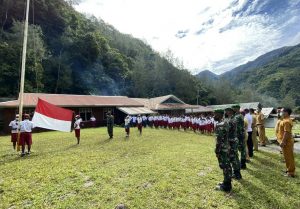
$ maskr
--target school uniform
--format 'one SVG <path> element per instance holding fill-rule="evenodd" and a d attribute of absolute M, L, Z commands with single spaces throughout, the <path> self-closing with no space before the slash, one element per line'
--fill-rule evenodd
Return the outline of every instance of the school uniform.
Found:
<path fill-rule="evenodd" d="M 77 138 L 81 137 L 80 136 L 80 125 L 82 121 L 82 119 L 80 118 L 76 120 L 74 124 L 75 136 Z"/>
<path fill-rule="evenodd" d="M 11 127 L 11 142 L 15 143 L 16 141 L 17 143 L 18 134 L 19 122 L 18 120 L 14 120 L 10 122 L 9 127 Z"/>
<path fill-rule="evenodd" d="M 24 146 L 25 145 L 30 145 L 28 146 L 32 145 L 32 130 L 34 127 L 34 126 L 33 122 L 28 119 L 24 119 L 26 120 L 20 122 L 20 145 Z"/>

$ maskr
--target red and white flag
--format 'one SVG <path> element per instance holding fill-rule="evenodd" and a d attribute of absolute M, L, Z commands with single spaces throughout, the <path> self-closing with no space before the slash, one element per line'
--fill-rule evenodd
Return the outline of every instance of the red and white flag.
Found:
<path fill-rule="evenodd" d="M 73 118 L 73 111 L 59 107 L 58 107 L 43 100 L 39 99 L 38 100 L 38 101 L 32 121 L 34 123 L 35 127 L 39 127 L 52 130 L 56 130 L 60 131 L 69 132 L 71 131 L 72 120 Z"/>

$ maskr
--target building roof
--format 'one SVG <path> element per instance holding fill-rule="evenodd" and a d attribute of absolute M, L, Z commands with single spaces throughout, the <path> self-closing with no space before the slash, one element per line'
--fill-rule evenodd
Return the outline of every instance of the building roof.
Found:
<path fill-rule="evenodd" d="M 241 107 L 241 109 L 251 109 L 249 108 L 257 109 L 257 108 L 260 103 L 258 102 L 254 102 L 252 103 L 236 103 L 239 104 Z M 221 105 L 215 105 L 207 106 L 208 108 L 212 108 L 213 110 L 220 109 L 227 109 L 225 108 L 230 107 L 234 105 L 235 104 L 225 104 Z"/>
<path fill-rule="evenodd" d="M 99 107 L 103 106 L 107 107 L 109 106 L 124 107 L 143 107 L 143 104 L 133 99 L 123 96 L 107 96 L 85 95 L 78 95 L 56 94 L 32 93 L 24 93 L 24 107 L 35 107 L 39 98 L 44 100 L 52 104 L 63 107 L 93 107 L 91 106 Z M 18 100 L 12 100 L 14 101 L 2 102 L 0 104 L 0 108 L 13 108 L 18 107 L 19 103 Z"/>
<path fill-rule="evenodd" d="M 176 110 L 195 109 L 199 107 L 200 106 L 191 105 L 187 104 L 181 100 L 177 97 L 173 95 L 168 95 L 164 96 L 158 97 L 147 99 L 149 98 L 132 98 L 135 100 L 140 103 L 141 103 L 146 107 L 154 111 L 163 110 Z M 173 102 L 168 102 L 168 100 L 173 100 Z"/>
<path fill-rule="evenodd" d="M 188 114 L 195 113 L 206 113 L 215 111 L 211 108 L 202 106 L 198 106 L 198 108 L 196 109 L 186 109 L 186 113 Z"/>
<path fill-rule="evenodd" d="M 119 110 L 124 113 L 130 115 L 142 115 L 155 114 L 157 113 L 147 108 L 143 107 L 118 107 Z"/>

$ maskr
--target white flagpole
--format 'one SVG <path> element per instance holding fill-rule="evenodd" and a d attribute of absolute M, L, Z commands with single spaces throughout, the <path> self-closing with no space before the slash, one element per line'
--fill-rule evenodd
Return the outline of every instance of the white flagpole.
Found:
<path fill-rule="evenodd" d="M 22 120 L 23 110 L 23 97 L 24 91 L 25 75 L 26 57 L 27 48 L 28 30 L 29 9 L 30 0 L 27 0 L 26 9 L 26 16 L 24 28 L 24 33 L 23 46 L 22 57 L 21 76 L 20 86 L 19 99 L 19 116 L 20 120 Z M 19 144 L 19 140 L 20 136 L 18 136 L 18 142 L 17 151 L 21 150 L 20 149 Z"/>

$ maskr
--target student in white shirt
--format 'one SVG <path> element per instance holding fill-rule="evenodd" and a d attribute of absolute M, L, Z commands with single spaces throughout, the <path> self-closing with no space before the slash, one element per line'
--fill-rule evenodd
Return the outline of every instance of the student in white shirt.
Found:
<path fill-rule="evenodd" d="M 126 138 L 128 138 L 130 133 L 130 124 L 131 118 L 128 114 L 127 117 L 126 116 L 124 123 L 125 121 L 125 126 Z"/>
<path fill-rule="evenodd" d="M 96 127 L 96 118 L 92 115 L 90 119 L 91 125 L 92 127 Z"/>
<path fill-rule="evenodd" d="M 81 124 L 82 120 L 79 115 L 76 115 L 75 117 L 74 128 L 75 132 L 75 136 L 77 139 L 77 144 L 81 143 L 80 142 L 80 134 Z"/>
<path fill-rule="evenodd" d="M 19 115 L 16 115 L 15 120 L 11 121 L 9 125 L 9 126 L 11 129 L 11 141 L 13 144 L 13 149 L 16 149 L 16 145 L 18 138 L 19 121 Z"/>
<path fill-rule="evenodd" d="M 140 133 L 141 136 L 142 133 L 142 127 L 143 127 L 142 123 L 143 121 L 141 116 L 139 114 L 137 118 L 137 123 L 138 129 Z"/>
<path fill-rule="evenodd" d="M 27 151 L 28 156 L 30 153 L 32 142 L 32 130 L 34 127 L 34 123 L 29 120 L 30 118 L 31 117 L 27 114 L 24 115 L 24 120 L 20 122 L 20 144 L 22 147 L 22 151 L 21 156 L 22 158 L 25 154 L 25 145 L 27 145 L 28 153 Z"/>
<path fill-rule="evenodd" d="M 250 115 L 250 110 L 248 109 L 246 109 L 244 110 L 245 114 L 245 119 L 246 119 L 248 123 L 247 130 L 244 130 L 248 133 L 247 144 L 248 151 L 249 157 L 253 157 L 253 144 L 252 135 L 253 131 L 252 128 L 253 118 L 251 114 Z"/>

